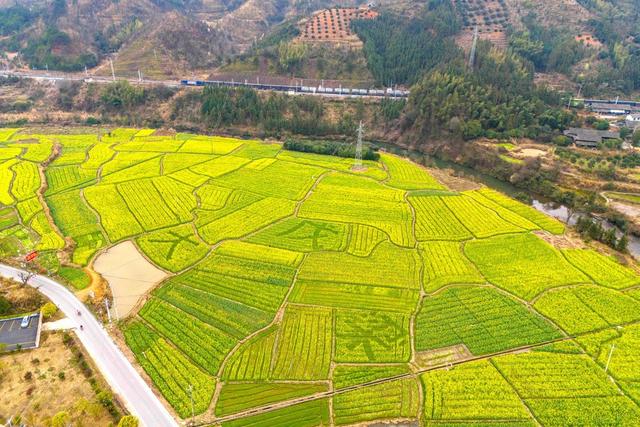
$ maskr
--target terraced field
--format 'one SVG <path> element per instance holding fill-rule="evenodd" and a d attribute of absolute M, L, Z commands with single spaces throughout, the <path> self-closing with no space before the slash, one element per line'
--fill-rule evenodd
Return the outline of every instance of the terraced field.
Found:
<path fill-rule="evenodd" d="M 391 423 L 516 426 L 602 425 L 635 426 L 640 418 L 640 276 L 635 265 L 625 265 L 592 249 L 556 249 L 539 235 L 564 234 L 564 225 L 489 188 L 460 193 L 447 189 L 420 166 L 385 153 L 379 162 L 366 162 L 366 171 L 352 172 L 347 159 L 284 151 L 280 144 L 187 134 L 159 135 L 151 129 L 116 129 L 104 134 L 33 135 L 25 129 L 0 130 L 0 256 L 7 258 L 38 249 L 40 264 L 78 289 L 88 286 L 81 268 L 91 265 L 100 252 L 120 242 L 131 241 L 145 257 L 169 276 L 146 297 L 144 305 L 121 324 L 124 339 L 148 378 L 180 419 L 190 418 L 193 409 L 199 425 L 246 426 L 304 426 Z"/>

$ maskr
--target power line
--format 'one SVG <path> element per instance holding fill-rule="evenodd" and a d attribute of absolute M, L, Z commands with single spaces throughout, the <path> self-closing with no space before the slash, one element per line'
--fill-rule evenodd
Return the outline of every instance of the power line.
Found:
<path fill-rule="evenodd" d="M 474 29 L 473 37 L 473 41 L 470 54 L 469 64 L 469 68 L 473 70 L 475 63 L 477 45 L 479 34 L 479 30 L 477 25 Z"/>

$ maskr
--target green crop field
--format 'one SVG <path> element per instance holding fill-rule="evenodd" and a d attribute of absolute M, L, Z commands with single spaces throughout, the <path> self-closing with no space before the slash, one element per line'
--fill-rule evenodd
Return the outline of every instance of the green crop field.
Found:
<path fill-rule="evenodd" d="M 322 426 L 398 424 L 440 426 L 636 426 L 640 417 L 640 269 L 627 257 L 619 260 L 591 249 L 558 249 L 548 242 L 565 232 L 564 224 L 487 187 L 462 193 L 448 188 L 423 167 L 385 152 L 378 161 L 364 161 L 365 170 L 353 171 L 351 159 L 284 150 L 281 144 L 223 137 L 129 129 L 73 134 L 41 134 L 19 129 L 0 129 L 0 258 L 7 259 L 38 249 L 41 266 L 75 291 L 88 288 L 93 262 L 107 249 L 129 240 L 145 259 L 168 274 L 119 325 L 124 340 L 150 383 L 184 424 L 194 411 L 197 425 L 228 426 Z"/>

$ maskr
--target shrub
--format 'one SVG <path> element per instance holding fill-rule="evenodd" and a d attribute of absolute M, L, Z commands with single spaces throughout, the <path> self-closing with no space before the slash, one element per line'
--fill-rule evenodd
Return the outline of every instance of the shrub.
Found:
<path fill-rule="evenodd" d="M 106 87 L 103 90 L 100 98 L 105 107 L 115 109 L 127 108 L 141 104 L 145 100 L 146 94 L 144 89 L 132 86 L 128 81 L 119 81 L 110 84 Z"/>
<path fill-rule="evenodd" d="M 54 427 L 66 427 L 70 422 L 70 416 L 68 412 L 64 411 L 62 411 L 53 416 L 51 420 L 51 426 Z"/>
<path fill-rule="evenodd" d="M 0 297 L 0 315 L 3 315 L 8 314 L 12 307 L 12 305 L 5 297 L 1 296 Z"/>
<path fill-rule="evenodd" d="M 55 315 L 58 309 L 53 303 L 49 302 L 48 302 L 41 308 L 41 312 L 44 318 L 46 319 L 50 318 L 54 315 Z"/>
<path fill-rule="evenodd" d="M 594 125 L 595 129 L 603 131 L 605 130 L 609 130 L 610 126 L 609 122 L 606 120 L 598 120 Z"/>
<path fill-rule="evenodd" d="M 118 424 L 118 427 L 137 427 L 139 426 L 139 422 L 137 418 L 136 417 L 131 415 L 128 415 L 121 418 Z"/>
<path fill-rule="evenodd" d="M 552 140 L 552 143 L 555 145 L 565 147 L 571 145 L 572 141 L 572 139 L 566 136 L 562 135 L 557 135 L 559 136 L 555 136 Z"/>

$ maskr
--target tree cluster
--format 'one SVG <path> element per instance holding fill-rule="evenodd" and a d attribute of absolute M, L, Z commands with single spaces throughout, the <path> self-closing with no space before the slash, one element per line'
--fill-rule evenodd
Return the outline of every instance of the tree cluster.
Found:
<path fill-rule="evenodd" d="M 587 52 L 585 47 L 573 38 L 572 34 L 561 28 L 547 28 L 537 23 L 534 15 L 530 14 L 523 18 L 526 30 L 512 32 L 509 36 L 509 46 L 512 52 L 531 62 L 537 71 L 546 72 L 558 72 L 567 74 L 574 65 L 584 58 Z"/>
<path fill-rule="evenodd" d="M 617 237 L 615 228 L 604 228 L 600 222 L 585 216 L 581 216 L 577 221 L 575 226 L 577 231 L 580 233 L 583 238 L 601 242 L 618 251 L 623 252 L 627 252 L 628 240 L 627 235 L 623 235 L 619 238 Z"/>
<path fill-rule="evenodd" d="M 64 55 L 53 52 L 67 47 L 71 44 L 71 39 L 68 34 L 50 25 L 41 36 L 29 39 L 27 45 L 22 51 L 24 57 L 32 68 L 42 69 L 47 68 L 70 72 L 83 70 L 85 66 L 90 68 L 96 66 L 98 62 L 96 55 L 90 52 L 82 53 L 78 55 Z"/>
<path fill-rule="evenodd" d="M 460 29 L 460 23 L 452 2 L 445 0 L 430 0 L 420 15 L 411 19 L 383 12 L 376 20 L 359 20 L 352 22 L 352 28 L 364 43 L 364 51 L 370 71 L 380 85 L 390 86 L 396 84 L 412 84 L 419 80 L 423 73 L 458 56 L 461 52 L 450 37 Z"/>
<path fill-rule="evenodd" d="M 429 73 L 413 88 L 406 112 L 404 126 L 413 128 L 422 136 L 427 138 L 451 135 L 467 140 L 483 137 L 495 138 L 506 137 L 522 137 L 550 139 L 559 131 L 564 129 L 574 120 L 574 116 L 560 108 L 557 96 L 543 89 L 535 89 L 531 71 L 517 56 L 492 49 L 488 44 L 480 43 L 478 47 L 478 59 L 474 70 L 470 70 L 459 63 L 453 63 Z"/>
<path fill-rule="evenodd" d="M 355 117 L 347 113 L 343 114 L 338 121 L 330 121 L 325 114 L 324 99 L 312 97 L 290 97 L 285 95 L 272 93 L 265 96 L 259 96 L 255 90 L 248 88 L 207 87 L 203 91 L 201 101 L 201 115 L 209 127 L 214 128 L 237 125 L 246 125 L 259 127 L 271 135 L 278 135 L 285 130 L 295 134 L 313 136 L 323 136 L 335 134 L 355 134 L 356 124 Z"/>
<path fill-rule="evenodd" d="M 297 140 L 289 139 L 284 143 L 284 148 L 288 150 L 302 152 L 328 155 L 332 155 L 345 158 L 354 158 L 356 153 L 355 145 L 343 142 L 322 140 L 323 141 L 313 140 Z M 375 161 L 379 160 L 380 156 L 375 150 L 370 147 L 365 147 L 362 154 L 364 160 L 370 160 Z"/>

